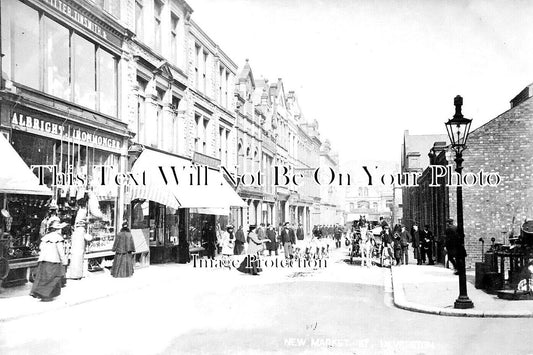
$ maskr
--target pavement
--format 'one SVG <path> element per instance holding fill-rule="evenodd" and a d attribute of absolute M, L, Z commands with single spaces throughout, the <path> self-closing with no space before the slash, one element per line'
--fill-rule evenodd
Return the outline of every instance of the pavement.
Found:
<path fill-rule="evenodd" d="M 459 283 L 458 276 L 454 274 L 452 269 L 445 268 L 441 265 L 422 265 L 411 264 L 392 267 L 391 271 L 394 299 L 394 305 L 399 308 L 410 311 L 446 316 L 506 318 L 533 318 L 533 300 L 505 300 L 474 287 L 474 271 L 467 271 L 467 294 L 474 304 L 473 309 L 455 309 L 453 305 L 459 294 Z"/>

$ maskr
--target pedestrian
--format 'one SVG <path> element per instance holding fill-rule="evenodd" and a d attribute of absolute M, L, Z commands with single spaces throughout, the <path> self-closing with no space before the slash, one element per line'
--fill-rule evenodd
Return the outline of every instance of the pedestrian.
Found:
<path fill-rule="evenodd" d="M 89 218 L 89 211 L 87 206 L 89 198 L 85 197 L 78 201 L 78 210 L 76 214 L 74 225 L 74 231 L 71 236 L 70 260 L 67 272 L 67 278 L 78 280 L 83 277 L 84 253 L 85 255 L 86 242 L 91 240 L 91 236 L 87 234 L 87 226 Z"/>
<path fill-rule="evenodd" d="M 60 223 L 60 218 L 58 217 L 57 212 L 58 207 L 54 200 L 50 205 L 49 208 L 48 212 L 46 216 L 43 220 L 40 225 L 39 236 L 41 238 L 48 233 L 49 227 L 54 221 L 59 221 Z"/>
<path fill-rule="evenodd" d="M 132 235 L 130 230 L 128 227 L 128 222 L 124 221 L 120 231 L 115 238 L 112 249 L 115 253 L 115 254 L 111 270 L 111 275 L 116 278 L 123 278 L 132 276 L 134 272 L 134 264 L 133 260 L 134 256 L 135 248 Z"/>
<path fill-rule="evenodd" d="M 408 252 L 409 243 L 411 242 L 412 238 L 410 234 L 407 230 L 405 226 L 401 225 L 400 239 L 402 251 L 402 255 L 401 260 L 402 264 L 407 265 L 408 265 L 408 259 L 409 261 Z"/>
<path fill-rule="evenodd" d="M 412 241 L 412 245 L 415 259 L 417 259 L 417 265 L 422 265 L 421 253 L 420 248 L 420 232 L 418 228 L 418 225 L 415 223 L 412 227 L 411 233 Z"/>
<path fill-rule="evenodd" d="M 336 248 L 340 248 L 342 243 L 341 244 L 342 231 L 341 227 L 337 225 L 334 230 L 334 235 L 336 243 Z"/>
<path fill-rule="evenodd" d="M 397 230 L 393 235 L 393 245 L 394 253 L 395 265 L 397 265 L 397 266 L 401 264 L 402 254 L 402 250 L 401 239 L 400 232 L 399 234 Z"/>
<path fill-rule="evenodd" d="M 457 228 L 454 224 L 451 218 L 447 220 L 447 226 L 445 232 L 445 245 L 449 261 L 452 265 L 455 271 L 456 276 L 458 274 L 457 267 L 457 262 L 458 250 L 460 245 L 458 238 Z"/>
<path fill-rule="evenodd" d="M 63 238 L 61 231 L 67 224 L 55 220 L 49 227 L 49 232 L 41 239 L 40 246 L 40 252 L 37 269 L 35 275 L 33 284 L 30 295 L 44 302 L 50 301 L 61 294 L 62 280 L 65 271 L 64 266 L 68 264 L 68 259 L 65 253 Z"/>
<path fill-rule="evenodd" d="M 271 224 L 267 224 L 267 228 L 266 235 L 267 233 L 267 238 L 269 241 L 266 245 L 267 249 L 269 252 L 269 256 L 272 256 L 272 252 L 274 251 L 276 256 L 278 256 L 278 255 L 277 234 L 275 229 L 274 228 Z"/>
<path fill-rule="evenodd" d="M 244 251 L 244 245 L 246 241 L 243 230 L 243 227 L 244 226 L 240 225 L 235 235 L 235 240 L 234 255 L 242 255 Z"/>
<path fill-rule="evenodd" d="M 394 241 L 393 236 L 390 230 L 390 228 L 387 224 L 382 227 L 383 229 L 381 233 L 380 233 L 383 246 L 382 255 L 382 256 L 383 263 L 384 265 L 385 257 L 390 258 L 391 263 L 392 263 L 394 256 L 394 244 L 393 246 Z"/>
<path fill-rule="evenodd" d="M 434 240 L 432 232 L 429 229 L 429 225 L 425 225 L 423 230 L 421 233 L 421 242 L 422 262 L 425 263 L 426 256 L 428 261 L 428 265 L 434 265 L 433 256 L 433 244 Z"/>
<path fill-rule="evenodd" d="M 204 225 L 202 229 L 202 239 L 203 239 L 208 258 L 214 260 L 216 255 L 217 247 L 217 242 L 216 231 L 209 225 L 207 220 L 204 220 Z"/>
<path fill-rule="evenodd" d="M 285 258 L 288 259 L 291 257 L 292 253 L 292 246 L 291 239 L 290 235 L 289 222 L 285 222 L 285 223 L 281 232 L 281 242 L 283 246 L 284 250 Z"/>
<path fill-rule="evenodd" d="M 264 245 L 263 243 L 267 242 L 267 239 L 259 240 L 255 231 L 256 227 L 254 224 L 249 227 L 248 235 L 247 237 L 249 242 L 248 243 L 247 256 L 243 260 L 238 268 L 239 271 L 245 273 L 253 275 L 258 275 L 262 270 L 260 267 L 260 252 L 262 252 Z"/>
<path fill-rule="evenodd" d="M 230 267 L 231 260 L 234 254 L 235 246 L 235 242 L 234 229 L 233 225 L 226 225 L 226 231 L 221 233 L 221 242 L 222 250 L 221 248 L 222 258 L 223 264 Z"/>
<path fill-rule="evenodd" d="M 260 240 L 267 239 L 265 225 L 264 223 L 261 223 L 259 227 L 256 229 L 256 233 L 259 239 Z"/>

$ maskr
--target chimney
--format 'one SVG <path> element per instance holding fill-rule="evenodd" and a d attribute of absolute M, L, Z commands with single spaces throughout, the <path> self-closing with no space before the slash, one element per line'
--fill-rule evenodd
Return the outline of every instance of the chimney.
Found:
<path fill-rule="evenodd" d="M 511 107 L 512 108 L 517 106 L 526 100 L 531 97 L 532 92 L 533 88 L 533 84 L 530 84 L 525 88 L 517 95 L 510 101 Z"/>

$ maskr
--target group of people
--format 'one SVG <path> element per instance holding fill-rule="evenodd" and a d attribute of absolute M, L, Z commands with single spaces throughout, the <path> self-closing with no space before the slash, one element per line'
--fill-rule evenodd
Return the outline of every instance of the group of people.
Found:
<path fill-rule="evenodd" d="M 217 237 L 217 244 L 220 249 L 223 258 L 227 258 L 234 255 L 242 255 L 245 251 L 245 246 L 256 248 L 254 245 L 262 245 L 253 252 L 263 255 L 268 251 L 268 256 L 279 255 L 280 250 L 284 251 L 285 258 L 289 259 L 294 257 L 295 254 L 300 246 L 300 242 L 305 238 L 303 226 L 300 223 L 297 227 L 293 224 L 286 222 L 276 228 L 270 224 L 261 223 L 259 226 L 251 225 L 245 233 L 242 225 L 234 233 L 234 226 L 230 225 L 226 226 L 226 231 L 221 232 Z M 208 254 L 209 258 L 214 258 L 214 254 Z M 247 254 L 250 254 L 248 249 Z"/>
<path fill-rule="evenodd" d="M 434 238 L 433 234 L 429 229 L 429 225 L 425 225 L 423 229 L 419 229 L 419 226 L 415 223 L 409 232 L 404 225 L 396 225 L 392 233 L 392 241 L 391 245 L 393 250 L 393 254 L 396 265 L 404 264 L 408 264 L 409 255 L 408 250 L 410 244 L 413 250 L 413 256 L 417 261 L 417 265 L 421 265 L 427 262 L 429 266 L 434 264 L 433 255 L 433 248 Z M 388 229 L 388 225 L 384 228 Z"/>
<path fill-rule="evenodd" d="M 409 249 L 411 248 L 418 265 L 434 265 L 434 257 L 433 253 L 435 244 L 435 237 L 428 224 L 421 228 L 415 222 L 409 231 L 406 226 L 398 224 L 391 229 L 386 221 L 381 221 L 377 227 L 381 227 L 379 234 L 379 239 L 381 240 L 380 251 L 385 257 L 391 260 L 391 264 L 398 265 L 406 265 L 409 261 Z M 467 255 L 464 246 L 459 239 L 457 228 L 454 224 L 452 219 L 448 219 L 446 227 L 444 243 L 449 261 L 455 270 L 457 270 L 457 260 Z M 375 239 L 371 224 L 361 219 L 353 222 L 352 235 L 359 233 L 359 239 L 358 241 L 363 259 L 362 266 L 365 262 L 365 255 L 364 251 L 365 247 L 373 248 L 380 244 Z"/>
<path fill-rule="evenodd" d="M 41 223 L 38 265 L 33 275 L 33 284 L 30 295 L 43 301 L 50 301 L 61 294 L 61 288 L 66 286 L 66 279 L 81 279 L 83 272 L 83 256 L 88 235 L 86 231 L 88 220 L 88 209 L 85 202 L 81 201 L 74 225 L 74 230 L 71 234 L 69 224 L 60 221 L 57 211 L 57 205 L 52 203 L 46 216 Z M 115 253 L 111 271 L 112 277 L 130 277 L 133 273 L 133 255 L 135 248 L 132 235 L 126 222 L 124 222 L 121 231 L 116 235 L 112 249 Z M 65 240 L 66 235 L 70 235 L 70 248 L 66 249 Z"/>

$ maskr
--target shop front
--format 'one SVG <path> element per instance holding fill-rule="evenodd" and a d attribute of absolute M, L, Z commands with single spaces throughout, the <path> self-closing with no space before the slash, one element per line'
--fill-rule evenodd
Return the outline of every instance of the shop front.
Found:
<path fill-rule="evenodd" d="M 10 118 L 11 130 L 7 132 L 9 140 L 8 146 L 23 164 L 25 168 L 34 178 L 39 188 L 47 190 L 48 194 L 44 196 L 29 191 L 25 194 L 14 193 L 4 194 L 2 203 L 12 221 L 9 229 L 4 223 L 4 232 L 9 234 L 12 240 L 7 248 L 10 259 L 10 268 L 16 271 L 21 265 L 32 267 L 36 265 L 39 241 L 45 232 L 40 223 L 51 213 L 49 206 L 54 205 L 54 212 L 61 220 L 73 227 L 82 201 L 88 203 L 88 211 L 86 231 L 87 241 L 85 245 L 83 271 L 97 271 L 108 265 L 113 256 L 112 247 L 122 212 L 119 199 L 119 187 L 110 180 L 113 175 L 122 164 L 121 152 L 127 140 L 126 136 L 91 127 L 68 119 L 64 119 L 25 107 L 5 110 L 3 106 L 3 112 L 7 111 Z M 23 271 L 13 281 L 9 276 L 4 282 L 4 286 L 11 286 L 27 282 Z M 68 249 L 72 229 L 69 227 L 64 230 Z M 36 260 L 29 260 L 29 254 Z M 1 188 L 5 189 L 9 185 L 5 184 Z"/>
<path fill-rule="evenodd" d="M 203 166 L 194 164 L 187 158 L 154 149 L 143 147 L 139 156 L 132 165 L 131 173 L 140 181 L 144 178 L 145 185 L 128 184 L 127 200 L 131 201 L 130 212 L 133 229 L 143 229 L 149 237 L 150 263 L 162 263 L 171 262 L 188 263 L 193 254 L 201 256 L 206 255 L 213 240 L 229 222 L 230 206 L 242 206 L 243 202 L 228 183 L 222 177 L 219 171 Z"/>

